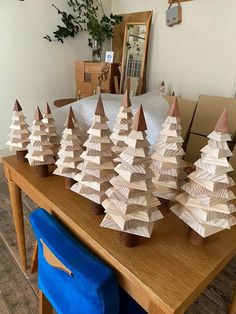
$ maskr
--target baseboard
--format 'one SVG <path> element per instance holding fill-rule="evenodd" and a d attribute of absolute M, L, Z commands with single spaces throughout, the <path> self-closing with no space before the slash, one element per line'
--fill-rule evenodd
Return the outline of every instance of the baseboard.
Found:
<path fill-rule="evenodd" d="M 0 164 L 2 162 L 2 158 L 5 157 L 10 156 L 15 154 L 15 152 L 12 152 L 8 149 L 10 148 L 3 148 L 5 149 L 0 149 Z"/>

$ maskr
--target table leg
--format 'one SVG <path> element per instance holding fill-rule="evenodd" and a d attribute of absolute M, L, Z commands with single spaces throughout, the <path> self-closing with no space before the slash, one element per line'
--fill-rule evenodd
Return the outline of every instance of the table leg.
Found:
<path fill-rule="evenodd" d="M 38 271 L 38 244 L 36 240 L 34 247 L 34 251 L 33 252 L 31 265 L 30 270 L 30 274 L 33 274 Z"/>
<path fill-rule="evenodd" d="M 50 303 L 42 292 L 42 291 L 39 290 L 39 314 L 52 314 L 53 310 L 53 309 Z"/>
<path fill-rule="evenodd" d="M 151 302 L 149 306 L 148 313 L 149 314 L 165 314 L 165 312 L 161 309 L 154 303 Z"/>
<path fill-rule="evenodd" d="M 236 291 L 235 291 L 231 305 L 230 311 L 229 314 L 236 314 Z"/>
<path fill-rule="evenodd" d="M 24 272 L 27 270 L 27 263 L 26 250 L 25 239 L 24 224 L 23 211 L 21 194 L 21 190 L 14 182 L 9 180 L 8 183 L 10 197 L 12 209 L 13 217 L 16 233 L 16 235 L 18 247 L 21 263 L 22 268 Z"/>

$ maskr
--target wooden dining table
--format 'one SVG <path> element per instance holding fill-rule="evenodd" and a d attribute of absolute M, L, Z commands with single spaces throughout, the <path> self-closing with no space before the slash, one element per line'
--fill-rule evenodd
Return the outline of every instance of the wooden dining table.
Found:
<path fill-rule="evenodd" d="M 200 247 L 192 245 L 187 239 L 187 226 L 176 216 L 172 212 L 168 211 L 164 218 L 156 223 L 151 239 L 141 239 L 138 246 L 133 248 L 127 248 L 120 245 L 118 232 L 100 227 L 103 216 L 92 215 L 89 210 L 89 201 L 77 194 L 64 188 L 64 178 L 52 175 L 45 178 L 37 178 L 33 168 L 27 163 L 17 163 L 15 156 L 3 158 L 5 174 L 8 181 L 13 217 L 22 268 L 25 272 L 27 267 L 26 258 L 26 251 L 21 191 L 25 192 L 35 203 L 57 217 L 77 238 L 93 252 L 114 269 L 120 285 L 150 314 L 169 313 L 183 313 L 186 309 L 199 295 L 203 290 L 220 272 L 236 253 L 236 227 L 211 236 L 208 241 L 207 245 Z"/>

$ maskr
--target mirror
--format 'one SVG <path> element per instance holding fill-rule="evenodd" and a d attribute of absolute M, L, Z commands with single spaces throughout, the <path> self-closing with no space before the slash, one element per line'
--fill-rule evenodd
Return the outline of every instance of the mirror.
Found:
<path fill-rule="evenodd" d="M 124 93 L 126 88 L 128 88 L 131 96 L 140 95 L 145 91 L 145 75 L 146 65 L 147 51 L 149 35 L 150 22 L 146 23 L 140 23 L 138 22 L 126 23 L 124 36 L 123 51 L 122 65 L 121 76 L 121 93 Z"/>

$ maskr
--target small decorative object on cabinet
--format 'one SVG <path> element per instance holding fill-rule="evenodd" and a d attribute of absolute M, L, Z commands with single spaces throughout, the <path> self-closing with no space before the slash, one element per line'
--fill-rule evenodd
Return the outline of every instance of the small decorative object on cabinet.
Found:
<path fill-rule="evenodd" d="M 126 90 L 121 103 L 121 106 L 118 113 L 116 120 L 116 122 L 112 131 L 113 131 L 110 138 L 114 144 L 114 147 L 112 147 L 112 151 L 118 156 L 127 146 L 125 142 L 126 136 L 130 133 L 131 129 L 132 119 L 133 116 L 132 111 L 130 99 L 128 91 Z M 119 163 L 120 159 L 121 158 L 117 157 L 114 161 Z"/>
<path fill-rule="evenodd" d="M 97 93 L 97 87 L 100 87 L 102 93 L 116 93 L 115 84 L 115 77 L 118 77 L 118 83 L 120 79 L 119 65 L 115 63 L 95 62 L 77 60 L 76 63 L 76 81 L 77 97 L 80 98 L 88 97 Z"/>
<path fill-rule="evenodd" d="M 227 159 L 232 154 L 228 146 L 227 141 L 231 141 L 231 137 L 228 133 L 227 116 L 226 108 L 221 115 L 215 127 L 215 129 L 208 137 L 208 144 L 201 150 L 202 154 L 200 159 L 195 163 L 196 167 L 196 171 L 192 172 L 189 176 L 190 182 L 185 184 L 182 188 L 185 192 L 177 196 L 176 199 L 179 203 L 172 206 L 171 210 L 184 221 L 189 225 L 189 240 L 196 245 L 201 245 L 205 243 L 205 239 L 213 234 L 229 228 L 236 224 L 236 218 L 231 214 L 236 212 L 236 208 L 231 201 L 236 198 L 233 192 L 229 188 L 234 186 L 234 181 L 226 174 L 233 170 Z"/>
<path fill-rule="evenodd" d="M 18 101 L 19 100 L 16 100 L 13 111 L 13 115 L 11 119 L 10 131 L 9 135 L 9 139 L 7 143 L 10 147 L 11 152 L 12 151 L 16 150 L 17 161 L 19 162 L 23 162 L 27 161 L 25 157 L 27 153 L 27 146 L 29 143 L 29 138 L 30 132 L 29 132 L 27 123 L 25 121 L 25 117 L 23 113 L 22 109 Z"/>
<path fill-rule="evenodd" d="M 52 145 L 53 155 L 56 156 L 58 152 L 60 145 L 60 137 L 57 133 L 55 122 L 54 118 L 53 117 L 49 106 L 48 103 L 46 105 L 45 112 L 43 115 L 43 120 L 42 120 L 46 128 L 47 129 L 45 129 L 48 135 L 49 139 L 49 141 Z"/>
<path fill-rule="evenodd" d="M 39 107 L 37 107 L 34 118 L 32 129 L 32 134 L 29 136 L 30 142 L 28 146 L 27 145 L 28 153 L 26 156 L 29 162 L 30 166 L 34 166 L 38 177 L 45 177 L 49 175 L 48 168 L 48 164 L 54 164 L 55 161 L 53 157 L 52 145 L 48 139 L 48 133 L 46 132 L 46 128 L 42 120 L 43 118 Z"/>
<path fill-rule="evenodd" d="M 73 179 L 78 172 L 77 167 L 82 160 L 80 156 L 83 151 L 80 145 L 81 143 L 77 135 L 77 130 L 76 130 L 73 118 L 73 113 L 70 109 L 69 114 L 66 122 L 65 129 L 63 132 L 62 139 L 60 143 L 61 147 L 58 153 L 59 158 L 56 162 L 57 167 L 53 174 L 58 175 L 65 177 L 65 188 L 69 190 L 75 182 Z"/>
<path fill-rule="evenodd" d="M 106 215 L 101 224 L 104 227 L 120 231 L 120 239 L 122 244 L 128 247 L 136 246 L 138 241 L 139 236 L 150 238 L 155 221 L 163 217 L 157 206 L 161 204 L 153 194 L 155 187 L 151 180 L 154 175 L 150 169 L 151 158 L 149 156 L 149 143 L 146 138 L 146 131 L 147 129 L 143 110 L 141 105 L 135 116 L 132 126 L 132 130 L 126 140 L 127 147 L 120 155 L 122 162 L 116 166 L 115 171 L 119 174 L 110 181 L 113 187 L 106 191 L 108 198 L 102 204 L 105 209 Z"/>
<path fill-rule="evenodd" d="M 159 90 L 162 96 L 164 96 L 166 93 L 165 87 L 165 83 L 163 80 L 160 86 Z"/>
<path fill-rule="evenodd" d="M 157 190 L 154 194 L 159 197 L 162 204 L 162 208 L 167 210 L 169 205 L 169 201 L 174 199 L 180 193 L 180 188 L 187 176 L 185 169 L 187 166 L 186 162 L 182 159 L 185 153 L 182 147 L 183 140 L 181 136 L 180 114 L 179 109 L 177 97 L 175 97 L 173 102 L 168 112 L 167 117 L 163 125 L 163 129 L 160 134 L 159 140 L 157 145 L 155 145 L 155 151 L 152 156 L 153 161 L 151 165 L 151 168 L 155 175 L 152 180 L 157 189 Z"/>
<path fill-rule="evenodd" d="M 82 171 L 73 178 L 78 182 L 72 186 L 71 190 L 91 200 L 91 210 L 93 214 L 101 214 L 105 211 L 101 204 L 107 197 L 105 193 L 107 189 L 111 187 L 109 181 L 115 174 L 113 160 L 113 153 L 111 149 L 112 143 L 109 137 L 110 133 L 107 123 L 108 120 L 105 114 L 101 94 L 99 97 L 92 126 L 88 131 L 89 136 L 88 140 L 83 145 L 87 148 L 80 157 L 85 160 L 79 164 L 78 169 Z"/>

